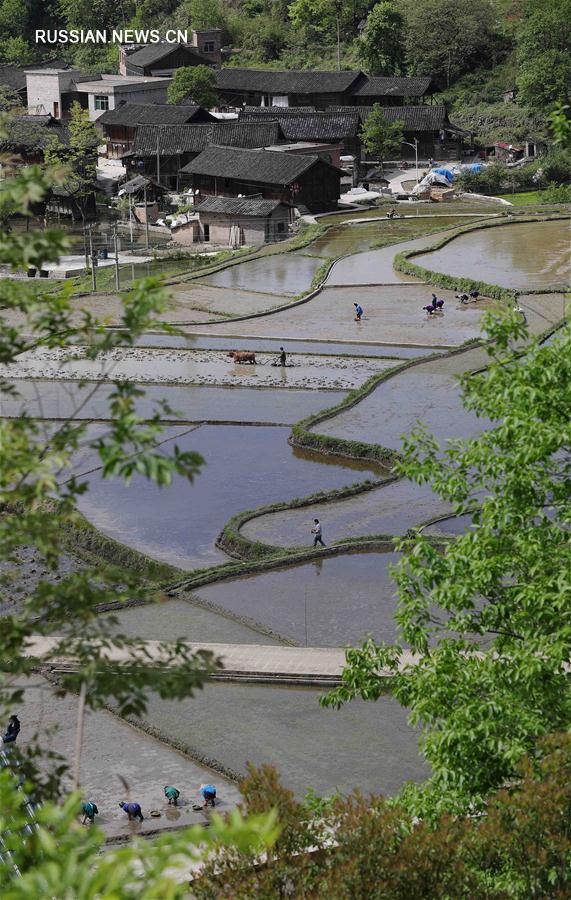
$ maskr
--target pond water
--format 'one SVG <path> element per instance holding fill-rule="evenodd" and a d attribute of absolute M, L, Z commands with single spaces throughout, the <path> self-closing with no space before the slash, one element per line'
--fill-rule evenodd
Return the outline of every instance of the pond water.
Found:
<path fill-rule="evenodd" d="M 286 390 L 266 388 L 257 390 L 239 387 L 145 385 L 145 395 L 137 400 L 136 408 L 139 415 L 149 417 L 155 413 L 159 402 L 165 399 L 173 413 L 163 416 L 163 421 L 200 422 L 205 421 L 274 423 L 284 425 L 292 424 L 311 414 L 339 403 L 346 395 L 346 391 Z M 81 408 L 75 417 L 79 420 L 109 420 L 109 397 L 114 389 L 113 385 L 102 383 L 98 385 L 90 383 L 83 387 L 77 382 L 34 380 L 19 380 L 13 383 L 19 394 L 19 398 L 0 395 L 0 417 L 13 417 L 25 409 L 29 415 L 44 419 L 61 419 L 69 417 L 75 410 Z"/>
<path fill-rule="evenodd" d="M 407 712 L 389 695 L 381 697 L 376 703 L 352 702 L 338 711 L 320 708 L 318 701 L 322 691 L 306 688 L 220 683 L 210 683 L 193 698 L 182 702 L 165 701 L 151 694 L 145 719 L 164 734 L 203 756 L 214 760 L 241 774 L 245 774 L 248 760 L 257 766 L 268 763 L 276 767 L 284 784 L 301 798 L 311 788 L 322 796 L 338 791 L 347 793 L 359 786 L 363 792 L 394 794 L 406 780 L 420 780 L 429 776 L 428 767 L 418 753 L 418 733 L 407 724 Z"/>
<path fill-rule="evenodd" d="M 565 289 L 569 282 L 570 234 L 568 221 L 558 220 L 545 222 L 520 223 L 482 230 L 460 236 L 439 250 L 415 257 L 414 262 L 433 270 L 455 276 L 461 275 L 511 288 L 524 289 Z"/>
<path fill-rule="evenodd" d="M 283 295 L 295 296 L 309 289 L 314 273 L 322 263 L 321 259 L 297 252 L 267 256 L 228 267 L 204 279 L 202 283 L 223 287 L 254 290 Z"/>
<path fill-rule="evenodd" d="M 213 543 L 225 523 L 235 513 L 265 504 L 339 487 L 361 480 L 366 475 L 362 465 L 324 465 L 321 457 L 293 450 L 287 443 L 289 429 L 280 427 L 200 426 L 176 441 L 181 449 L 200 453 L 207 462 L 193 484 L 176 476 L 171 487 L 163 490 L 141 478 L 135 478 L 129 487 L 115 479 L 103 480 L 91 474 L 89 491 L 79 498 L 79 508 L 96 527 L 111 537 L 161 561 L 185 568 L 211 565 L 228 559 Z M 99 461 L 86 455 L 81 471 L 89 469 Z"/>
<path fill-rule="evenodd" d="M 376 639 L 391 642 L 396 638 L 394 587 L 388 568 L 400 558 L 396 553 L 371 552 L 323 558 L 301 566 L 290 567 L 210 585 L 196 590 L 198 597 L 269 628 L 275 633 L 304 645 L 322 647 L 357 645 L 370 634 Z M 310 530 L 313 523 L 312 509 L 306 511 L 307 544 L 311 539 Z"/>

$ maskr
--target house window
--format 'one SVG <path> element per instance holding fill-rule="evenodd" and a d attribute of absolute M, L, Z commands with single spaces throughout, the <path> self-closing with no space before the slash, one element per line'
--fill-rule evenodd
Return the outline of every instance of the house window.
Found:
<path fill-rule="evenodd" d="M 203 227 L 204 238 L 204 242 L 209 242 L 210 240 L 210 225 L 208 224 L 204 224 Z"/>
<path fill-rule="evenodd" d="M 96 111 L 105 111 L 109 109 L 109 99 L 108 95 L 94 95 L 94 107 Z"/>
<path fill-rule="evenodd" d="M 213 41 L 206 41 L 203 46 L 203 52 L 206 53 L 211 53 L 215 52 L 215 42 Z"/>
<path fill-rule="evenodd" d="M 53 103 L 53 117 L 57 119 L 59 119 L 60 115 L 60 109 L 59 102 L 55 101 Z"/>

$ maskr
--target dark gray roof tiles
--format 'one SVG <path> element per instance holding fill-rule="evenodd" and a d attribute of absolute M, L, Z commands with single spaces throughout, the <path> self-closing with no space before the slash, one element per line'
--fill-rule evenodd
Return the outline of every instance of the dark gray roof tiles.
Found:
<path fill-rule="evenodd" d="M 363 75 L 358 71 L 330 71 L 254 69 L 227 67 L 217 71 L 217 86 L 220 91 L 259 92 L 277 94 L 306 94 L 317 93 L 321 94 L 345 92 Z"/>
<path fill-rule="evenodd" d="M 23 151 L 33 151 L 44 150 L 53 137 L 57 137 L 61 143 L 65 145 L 69 142 L 69 132 L 66 126 L 54 119 L 49 115 L 19 115 L 9 117 L 5 125 L 6 134 L 0 141 L 0 150 Z"/>
<path fill-rule="evenodd" d="M 211 196 L 204 199 L 200 204 L 195 207 L 195 211 L 199 213 L 205 212 L 248 217 L 251 216 L 260 216 L 264 217 L 269 215 L 282 204 L 279 200 L 264 199 L 261 194 L 239 198 L 233 198 L 218 196 Z"/>
<path fill-rule="evenodd" d="M 381 107 L 386 120 L 391 123 L 399 120 L 404 122 L 404 131 L 436 131 L 448 123 L 445 105 L 421 105 L 419 106 L 397 106 Z M 338 107 L 339 111 L 357 111 L 363 123 L 373 109 L 373 105 L 360 107 Z"/>
<path fill-rule="evenodd" d="M 156 44 L 149 44 L 127 55 L 127 63 L 137 67 L 146 67 L 160 61 L 175 51 L 182 49 L 187 52 L 189 59 L 193 57 L 203 63 L 207 62 L 197 49 L 188 47 L 184 44 L 178 44 L 166 42 L 161 42 Z"/>
<path fill-rule="evenodd" d="M 317 156 L 285 153 L 265 150 L 250 150 L 217 146 L 211 146 L 180 170 L 188 174 L 196 174 L 214 176 L 259 184 L 273 184 L 283 186 L 289 185 L 316 164 L 325 165 Z"/>
<path fill-rule="evenodd" d="M 288 113 L 284 115 L 279 113 L 277 107 L 267 107 L 274 112 L 264 112 L 248 110 L 240 113 L 240 121 L 250 121 L 267 119 L 271 116 L 276 118 L 279 123 L 282 134 L 285 140 L 290 142 L 301 141 L 335 141 L 355 137 L 358 133 L 360 126 L 359 114 L 357 108 L 346 108 L 342 111 L 307 112 L 302 111 L 296 114 Z"/>
<path fill-rule="evenodd" d="M 356 88 L 353 92 L 354 96 L 361 97 L 373 97 L 392 96 L 409 97 L 422 96 L 427 93 L 431 85 L 431 78 L 422 76 L 413 76 L 411 77 L 367 77 L 365 82 Z"/>
<path fill-rule="evenodd" d="M 144 104 L 126 102 L 119 105 L 114 109 L 107 110 L 98 119 L 98 124 L 107 125 L 113 125 L 134 126 L 140 124 L 184 124 L 190 122 L 194 116 L 201 112 L 207 115 L 206 111 L 202 111 L 201 107 L 196 105 Z"/>
<path fill-rule="evenodd" d="M 211 144 L 251 148 L 262 147 L 277 143 L 280 138 L 279 124 L 274 120 L 260 122 L 243 122 L 231 121 L 201 124 L 155 126 L 151 125 L 142 125 L 137 128 L 133 149 L 135 156 L 151 156 L 157 153 L 157 140 L 160 155 L 176 155 L 188 152 L 199 153 Z"/>

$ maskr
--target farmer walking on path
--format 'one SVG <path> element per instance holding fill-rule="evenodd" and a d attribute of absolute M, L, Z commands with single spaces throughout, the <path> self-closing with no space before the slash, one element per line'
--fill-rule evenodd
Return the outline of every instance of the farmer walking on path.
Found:
<path fill-rule="evenodd" d="M 322 536 L 322 527 L 318 518 L 314 518 L 314 525 L 312 529 L 312 534 L 314 534 L 314 541 L 313 545 L 315 549 L 319 543 L 325 549 L 325 545 Z"/>

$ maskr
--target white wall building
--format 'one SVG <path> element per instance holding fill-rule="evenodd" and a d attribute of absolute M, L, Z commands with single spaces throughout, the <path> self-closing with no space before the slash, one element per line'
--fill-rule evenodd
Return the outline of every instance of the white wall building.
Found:
<path fill-rule="evenodd" d="M 58 119 L 67 118 L 72 102 L 77 101 L 84 108 L 89 110 L 90 119 L 94 121 L 105 111 L 114 109 L 122 101 L 150 103 L 166 103 L 167 89 L 172 79 L 140 76 L 103 75 L 97 76 L 83 74 L 77 70 L 65 69 L 27 70 L 28 114 L 41 115 L 49 114 Z"/>

